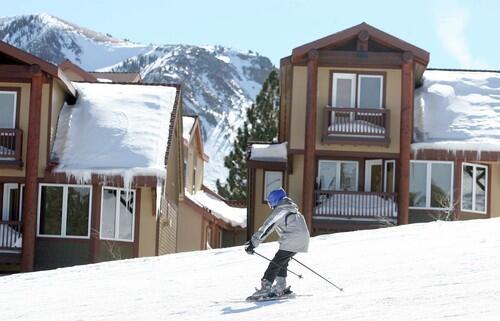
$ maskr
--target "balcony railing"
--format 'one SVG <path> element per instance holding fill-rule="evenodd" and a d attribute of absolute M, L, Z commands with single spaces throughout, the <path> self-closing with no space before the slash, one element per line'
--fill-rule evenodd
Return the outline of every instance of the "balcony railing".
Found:
<path fill-rule="evenodd" d="M 396 219 L 398 214 L 397 205 L 397 193 L 365 192 L 343 191 L 315 191 L 315 200 L 314 216 L 317 218 L 347 218 L 370 219 Z"/>
<path fill-rule="evenodd" d="M 7 160 L 20 161 L 22 153 L 22 130 L 18 129 L 10 129 L 0 128 L 0 161 Z"/>
<path fill-rule="evenodd" d="M 22 223 L 18 221 L 0 221 L 0 252 L 3 251 L 20 252 L 22 247 Z"/>
<path fill-rule="evenodd" d="M 324 118 L 323 141 L 332 143 L 349 141 L 374 142 L 388 144 L 390 141 L 390 110 L 386 109 L 373 109 L 345 108 L 326 106 L 324 110 Z"/>

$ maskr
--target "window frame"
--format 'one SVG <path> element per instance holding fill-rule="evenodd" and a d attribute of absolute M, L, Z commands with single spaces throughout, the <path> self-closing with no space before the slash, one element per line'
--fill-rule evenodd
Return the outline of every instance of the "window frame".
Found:
<path fill-rule="evenodd" d="M 0 87 L 0 94 L 4 93 L 5 94 L 9 94 L 14 95 L 14 107 L 13 105 L 14 111 L 13 109 L 12 129 L 18 128 L 17 127 L 18 122 L 19 102 L 19 90 L 17 89 L 11 88 L 13 89 Z"/>
<path fill-rule="evenodd" d="M 354 160 L 335 160 L 325 159 L 322 159 L 318 160 L 318 167 L 317 171 L 316 180 L 317 181 L 319 177 L 321 165 L 322 162 L 336 162 L 337 164 L 346 163 L 356 164 L 356 176 L 355 180 L 356 184 L 356 188 L 354 192 L 359 192 L 359 163 L 361 162 Z M 336 166 L 336 175 L 339 175 L 341 170 L 341 166 Z M 318 185 L 318 191 L 331 191 L 327 189 L 321 189 Z M 342 191 L 339 187 L 338 190 L 336 185 L 334 191 Z M 338 183 L 340 188 L 340 175 L 337 182 Z"/>
<path fill-rule="evenodd" d="M 385 79 L 384 75 L 380 74 L 371 74 L 359 73 L 358 75 L 357 73 L 356 90 L 356 95 L 357 93 L 355 107 L 359 109 L 364 109 L 375 110 L 384 109 L 385 107 L 383 103 L 384 99 L 383 92 L 384 94 L 384 79 Z M 365 107 L 363 108 L 359 106 L 361 94 L 361 79 L 364 78 L 376 78 L 380 79 L 380 91 L 379 104 L 380 106 L 376 108 L 371 107 Z"/>
<path fill-rule="evenodd" d="M 489 167 L 488 165 L 472 163 L 462 162 L 461 171 L 461 182 L 460 209 L 462 212 L 479 214 L 484 215 L 488 215 L 488 203 L 489 185 L 488 187 L 489 181 L 488 177 L 489 175 Z M 475 204 L 476 196 L 476 186 L 475 181 L 477 169 L 476 171 L 477 166 L 483 168 L 486 170 L 485 175 L 485 189 L 486 187 L 485 196 L 485 208 L 484 212 L 475 210 L 476 202 Z M 463 172 L 464 166 L 473 166 L 473 184 L 472 189 L 473 187 L 472 198 L 472 210 L 464 209 L 463 206 L 463 197 L 464 193 L 463 188 L 464 187 L 463 180 Z"/>
<path fill-rule="evenodd" d="M 267 195 L 272 191 L 267 191 L 267 193 L 266 194 L 266 189 L 267 183 L 266 185 L 267 179 L 267 174 L 270 173 L 280 173 L 281 177 L 281 187 L 284 188 L 284 172 L 279 170 L 264 170 L 263 175 L 262 197 L 262 202 L 263 204 L 267 204 Z"/>
<path fill-rule="evenodd" d="M 135 240 L 135 226 L 137 199 L 137 190 L 135 189 L 119 188 L 117 187 L 103 186 L 101 192 L 101 205 L 100 216 L 99 239 L 101 240 L 127 242 L 133 243 Z M 104 205 L 103 199 L 105 189 L 112 190 L 116 190 L 118 195 L 121 191 L 128 192 L 133 192 L 133 200 L 134 206 L 133 205 L 132 225 L 132 236 L 131 240 L 125 239 L 119 239 L 119 231 L 120 233 L 119 227 L 120 223 L 119 218 L 120 216 L 119 197 L 117 197 L 116 201 L 115 212 L 115 238 L 102 237 L 102 233 L 103 229 L 102 230 L 103 221 L 102 217 L 103 213 L 103 203 Z"/>
<path fill-rule="evenodd" d="M 353 93 L 354 92 L 353 109 L 359 109 L 378 110 L 387 109 L 386 102 L 386 97 L 387 71 L 372 71 L 350 70 L 344 70 L 330 69 L 330 81 L 328 101 L 331 107 L 336 108 L 341 108 L 346 106 L 335 106 L 334 101 L 336 98 L 334 89 L 336 89 L 336 79 L 352 79 L 348 76 L 355 78 L 353 83 L 354 87 Z M 359 108 L 359 83 L 360 77 L 366 77 L 377 77 L 381 78 L 381 85 L 380 108 Z"/>
<path fill-rule="evenodd" d="M 10 219 L 6 219 L 7 216 L 10 216 L 11 213 L 9 211 L 10 207 L 10 194 L 12 190 L 18 190 L 19 196 L 19 205 L 18 203 L 19 211 L 19 217 L 18 221 L 22 223 L 22 215 L 24 191 L 25 183 L 4 183 L 3 186 L 2 210 L 3 208 L 1 219 L 5 221 Z"/>
<path fill-rule="evenodd" d="M 410 160 L 410 167 L 412 163 L 424 163 L 427 165 L 426 168 L 426 206 L 424 207 L 409 206 L 409 209 L 418 210 L 430 210 L 435 211 L 452 210 L 454 207 L 454 163 L 453 161 L 442 161 L 420 160 Z M 451 164 L 450 187 L 450 201 L 451 207 L 446 208 L 432 207 L 430 206 L 431 202 L 431 198 L 432 192 L 431 188 L 432 184 L 431 185 L 432 171 L 432 164 Z M 411 180 L 411 176 L 409 179 Z"/>
<path fill-rule="evenodd" d="M 341 108 L 357 108 L 357 97 L 356 93 L 357 89 L 357 74 L 353 73 L 345 72 L 333 72 L 332 77 L 331 96 L 330 103 L 332 107 Z M 336 101 L 337 97 L 336 93 L 337 85 L 337 79 L 351 80 L 352 81 L 351 85 L 352 85 L 350 94 L 351 98 L 352 106 L 336 106 Z"/>
<path fill-rule="evenodd" d="M 37 225 L 36 236 L 46 238 L 57 238 L 80 239 L 90 239 L 91 235 L 90 230 L 91 232 L 92 206 L 92 185 L 63 184 L 51 183 L 40 183 L 38 193 Z M 61 211 L 61 235 L 56 235 L 40 234 L 40 221 L 41 199 L 41 191 L 44 186 L 63 187 L 63 201 Z M 89 204 L 88 219 L 87 236 L 82 236 L 66 235 L 67 229 L 67 219 L 68 211 L 67 213 L 68 193 L 68 187 L 89 188 Z"/>

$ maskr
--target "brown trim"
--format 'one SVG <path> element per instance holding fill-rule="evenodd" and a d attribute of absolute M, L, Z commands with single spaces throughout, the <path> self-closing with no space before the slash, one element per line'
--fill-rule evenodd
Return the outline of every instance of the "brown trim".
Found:
<path fill-rule="evenodd" d="M 54 80 L 52 77 L 49 84 L 49 102 L 48 111 L 47 132 L 47 139 L 46 162 L 45 166 L 46 168 L 49 164 L 50 158 L 51 145 L 52 141 L 51 140 L 51 135 L 52 118 L 51 120 L 52 114 L 53 90 L 53 86 Z"/>
<path fill-rule="evenodd" d="M 66 70 L 71 70 L 84 79 L 84 81 L 91 82 L 97 82 L 97 78 L 93 75 L 78 66 L 71 61 L 67 59 L 58 65 L 60 69 L 64 72 L 66 72 Z"/>
<path fill-rule="evenodd" d="M 36 65 L 40 66 L 41 70 L 57 78 L 57 72 L 58 68 L 54 65 L 31 54 L 0 40 L 0 51 L 18 61 L 25 64 L 30 65 Z"/>
<path fill-rule="evenodd" d="M 467 150 L 459 150 L 455 151 L 451 150 L 446 150 L 423 149 L 418 151 L 412 150 L 411 155 L 412 159 L 419 160 L 460 160 L 469 162 L 486 161 L 496 161 L 500 160 L 500 151 L 487 151 Z"/>
<path fill-rule="evenodd" d="M 255 186 L 255 175 L 256 169 L 249 167 L 247 172 L 247 176 L 248 188 L 249 194 L 247 198 L 247 240 L 251 240 L 250 239 L 254 231 L 255 213 L 255 193 L 256 195 Z"/>
<path fill-rule="evenodd" d="M 105 176 L 93 174 L 91 180 L 86 184 L 92 184 L 96 182 L 109 187 L 118 187 L 125 188 L 124 182 L 124 178 L 117 175 Z M 55 173 L 46 171 L 44 178 L 39 181 L 42 183 L 48 183 L 71 184 L 80 184 L 82 183 L 72 176 L 68 176 L 64 173 Z M 157 186 L 158 178 L 153 176 L 144 176 L 135 176 L 132 181 L 132 187 L 136 188 L 143 187 L 150 187 L 152 188 Z"/>
<path fill-rule="evenodd" d="M 314 154 L 318 157 L 343 157 L 366 158 L 372 158 L 395 159 L 399 159 L 399 153 L 393 153 L 371 152 L 345 151 L 344 150 L 340 151 L 332 150 L 316 150 Z M 289 149 L 289 155 L 303 155 L 305 150 L 298 149 Z"/>
<path fill-rule="evenodd" d="M 92 201 L 91 224 L 91 237 L 89 258 L 89 262 L 95 263 L 99 262 L 100 258 L 100 225 L 101 213 L 102 191 L 102 187 L 99 183 L 95 182 L 92 185 Z"/>
<path fill-rule="evenodd" d="M 335 44 L 344 42 L 351 38 L 357 37 L 360 32 L 365 31 L 367 32 L 371 39 L 385 46 L 403 51 L 411 51 L 415 56 L 415 60 L 420 63 L 427 65 L 429 58 L 429 53 L 426 51 L 389 34 L 364 22 L 363 23 L 330 35 L 295 48 L 292 51 L 292 62 L 295 63 L 299 60 L 307 55 L 312 50 L 318 50 Z"/>
<path fill-rule="evenodd" d="M 288 167 L 286 162 L 275 162 L 265 161 L 247 160 L 247 167 L 250 168 L 260 168 L 268 170 L 284 170 Z"/>
<path fill-rule="evenodd" d="M 41 70 L 33 76 L 31 84 L 30 93 L 28 132 L 27 141 L 29 142 L 27 148 L 26 162 L 25 191 L 23 203 L 23 244 L 21 266 L 21 271 L 26 272 L 33 271 L 34 266 L 35 246 L 36 223 L 38 196 L 38 167 L 40 138 L 41 116 L 43 78 Z"/>
<path fill-rule="evenodd" d="M 317 107 L 318 67 L 318 54 L 317 50 L 312 50 L 308 52 L 307 73 L 306 113 L 305 122 L 306 135 L 304 145 L 304 168 L 303 173 L 305 179 L 313 176 L 315 172 L 316 160 L 315 161 L 316 138 Z M 304 179 L 303 198 L 302 211 L 306 219 L 306 222 L 310 230 L 312 227 L 313 198 L 314 188 L 314 180 Z"/>
<path fill-rule="evenodd" d="M 399 196 L 398 201 L 398 224 L 408 224 L 409 220 L 409 184 L 410 170 L 411 148 L 413 129 L 413 115 L 414 93 L 414 63 L 411 58 L 402 66 L 402 73 L 401 118 L 400 141 L 400 153 L 399 166 L 400 170 L 399 183 L 400 183 L 398 192 Z"/>
<path fill-rule="evenodd" d="M 142 190 L 141 188 L 137 188 L 135 194 L 136 199 L 135 200 L 136 204 L 135 205 L 135 210 L 134 231 L 135 237 L 134 235 L 133 250 L 133 256 L 137 258 L 139 256 L 140 234 L 140 220 L 141 214 L 140 210 L 141 206 L 141 198 Z"/>
<path fill-rule="evenodd" d="M 263 169 L 263 178 L 262 187 L 261 200 L 262 204 L 267 204 L 267 201 L 265 201 L 265 182 L 266 172 L 281 172 L 282 176 L 281 175 L 282 183 L 282 187 L 285 187 L 285 178 L 284 180 L 285 174 L 285 170 L 271 170 Z"/>

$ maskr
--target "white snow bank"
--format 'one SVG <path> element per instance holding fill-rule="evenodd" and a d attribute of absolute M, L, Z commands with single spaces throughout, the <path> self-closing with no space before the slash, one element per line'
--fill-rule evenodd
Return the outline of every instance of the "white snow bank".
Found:
<path fill-rule="evenodd" d="M 58 160 L 59 164 L 53 171 L 72 175 L 83 181 L 89 181 L 92 174 L 122 176 L 128 183 L 135 175 L 143 175 L 154 176 L 161 178 L 165 178 L 165 166 L 164 161 L 168 140 L 171 113 L 174 106 L 177 88 L 164 86 L 149 86 L 93 83 L 74 83 L 79 95 L 76 104 L 72 106 L 65 104 L 60 113 L 55 141 L 53 149 L 53 157 Z"/>
<path fill-rule="evenodd" d="M 239 227 L 246 228 L 247 214 L 247 208 L 239 208 L 230 206 L 220 199 L 215 196 L 210 194 L 203 191 L 199 191 L 193 194 L 186 191 L 185 196 L 200 206 L 205 208 L 211 211 L 212 215 L 230 224 L 235 227 Z"/>
<path fill-rule="evenodd" d="M 258 283 L 268 263 L 257 255 L 247 255 L 241 247 L 183 253 L 163 256 L 80 266 L 49 271 L 0 277 L 0 288 L 5 295 L 0 302 L 0 315 L 2 320 L 149 320 L 237 320 L 242 321 L 269 320 L 331 320 L 354 321 L 450 320 L 457 321 L 486 320 L 493 321 L 500 320 L 500 256 L 500 218 L 484 220 L 417 224 L 381 229 L 319 236 L 312 239 L 308 254 L 299 253 L 296 258 L 345 290 L 341 292 L 292 260 L 288 266 L 290 270 L 303 275 L 301 281 L 289 273 L 288 282 L 299 296 L 295 300 L 260 303 L 246 303 L 242 301 Z M 258 246 L 257 252 L 271 258 L 279 246 L 275 242 Z"/>
<path fill-rule="evenodd" d="M 196 118 L 188 116 L 184 116 L 182 117 L 183 125 L 183 139 L 184 139 L 189 142 L 189 141 L 191 137 L 191 131 L 194 125 L 195 119 Z"/>
<path fill-rule="evenodd" d="M 431 70 L 425 72 L 423 86 L 415 90 L 414 131 L 414 140 L 413 149 L 476 150 L 493 151 L 500 151 L 500 73 L 492 72 L 476 72 Z"/>
<path fill-rule="evenodd" d="M 287 162 L 287 142 L 279 144 L 252 144 L 250 156 L 250 160 L 263 161 Z"/>

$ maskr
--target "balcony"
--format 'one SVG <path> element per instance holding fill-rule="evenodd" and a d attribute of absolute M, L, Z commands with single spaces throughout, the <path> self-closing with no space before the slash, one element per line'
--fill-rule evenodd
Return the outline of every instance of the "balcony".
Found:
<path fill-rule="evenodd" d="M 19 263 L 20 261 L 22 246 L 22 223 L 18 221 L 0 221 L 0 263 Z"/>
<path fill-rule="evenodd" d="M 315 191 L 315 204 L 313 218 L 317 221 L 340 221 L 347 222 L 351 221 L 381 224 L 392 223 L 396 222 L 398 213 L 397 202 L 397 193 L 371 192 L 338 191 Z"/>
<path fill-rule="evenodd" d="M 19 166 L 21 165 L 22 145 L 22 130 L 18 129 L 12 129 L 0 128 L 0 165 L 10 165 Z"/>
<path fill-rule="evenodd" d="M 324 114 L 323 118 L 324 122 L 322 139 L 323 143 L 330 144 L 351 144 L 374 145 L 389 145 L 390 141 L 390 110 L 386 109 L 371 109 L 345 108 L 326 106 L 324 109 Z"/>

